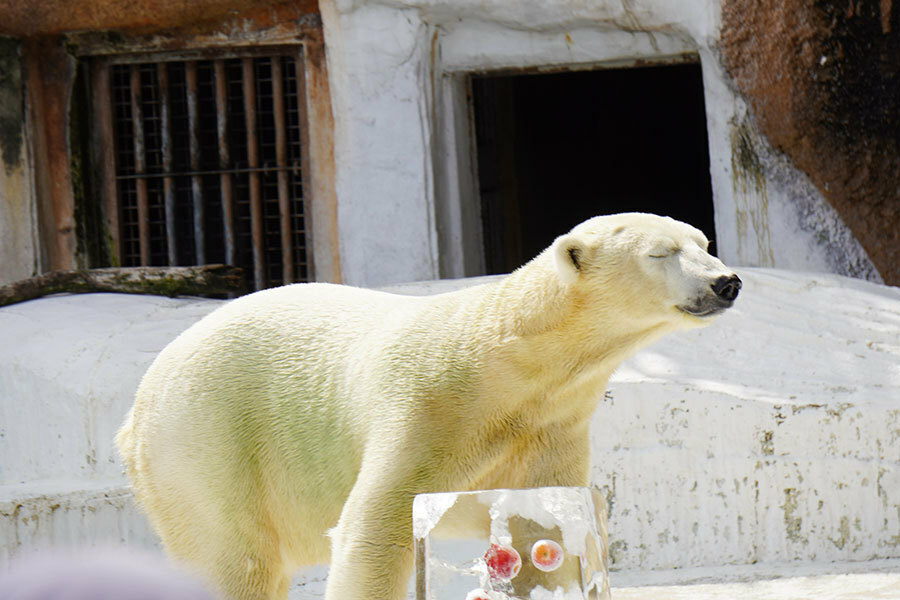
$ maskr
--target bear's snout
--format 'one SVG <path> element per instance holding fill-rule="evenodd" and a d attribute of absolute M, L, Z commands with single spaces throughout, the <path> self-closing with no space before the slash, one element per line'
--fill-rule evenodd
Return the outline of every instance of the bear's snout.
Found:
<path fill-rule="evenodd" d="M 742 281 L 735 273 L 730 276 L 721 276 L 714 281 L 711 286 L 713 291 L 717 297 L 728 302 L 732 302 L 737 297 L 742 286 Z"/>

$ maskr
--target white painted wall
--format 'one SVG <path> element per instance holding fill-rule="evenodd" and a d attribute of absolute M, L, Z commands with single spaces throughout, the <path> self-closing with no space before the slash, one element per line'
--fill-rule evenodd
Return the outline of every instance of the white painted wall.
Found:
<path fill-rule="evenodd" d="M 635 356 L 617 371 L 593 418 L 592 480 L 610 502 L 610 539 L 617 569 L 657 569 L 802 561 L 867 560 L 900 556 L 900 289 L 834 276 L 743 268 L 744 289 L 735 308 L 707 329 L 671 336 Z M 141 375 L 157 353 L 181 331 L 219 305 L 219 301 L 97 294 L 53 297 L 0 308 L 0 384 L 0 565 L 11 557 L 47 545 L 95 545 L 111 541 L 153 546 L 156 540 L 128 497 L 111 439 L 129 407 Z M 473 283 L 467 280 L 399 286 L 400 293 L 433 293 Z"/>
<path fill-rule="evenodd" d="M 436 278 L 437 274 L 437 250 L 434 220 L 429 118 L 428 28 L 415 10 L 394 8 L 372 3 L 342 15 L 324 2 L 322 8 L 335 127 L 336 190 L 338 199 L 338 228 L 343 282 L 358 285 L 375 285 L 383 283 Z M 340 40 L 332 46 L 330 39 Z"/>
<path fill-rule="evenodd" d="M 473 175 L 471 129 L 465 104 L 465 78 L 468 73 L 513 68 L 591 68 L 669 59 L 687 53 L 699 56 L 704 76 L 718 249 L 727 263 L 837 273 L 881 281 L 867 256 L 831 207 L 807 180 L 761 139 L 742 99 L 736 96 L 715 51 L 720 25 L 720 0 L 646 0 L 586 2 L 571 0 L 321 0 L 334 110 L 340 244 L 345 282 L 360 285 L 382 285 L 402 281 L 482 274 L 480 209 Z M 743 131 L 761 171 L 747 174 L 734 159 L 737 136 Z"/>

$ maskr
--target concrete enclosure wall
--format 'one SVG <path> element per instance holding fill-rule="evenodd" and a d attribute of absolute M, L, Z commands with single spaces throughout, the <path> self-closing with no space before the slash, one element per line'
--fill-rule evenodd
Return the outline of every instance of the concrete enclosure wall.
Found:
<path fill-rule="evenodd" d="M 900 558 L 900 387 L 900 290 L 836 276 L 800 274 L 768 269 L 742 269 L 745 288 L 735 308 L 707 329 L 671 336 L 631 358 L 616 373 L 592 420 L 592 484 L 602 490 L 609 504 L 611 553 L 617 569 L 662 569 L 759 563 Z M 108 295 L 55 296 L 0 309 L 0 330 L 9 342 L 0 347 L 0 562 L 45 545 L 155 544 L 154 536 L 131 502 L 111 440 L 130 405 L 141 375 L 156 355 L 178 333 L 219 305 L 221 301 Z M 394 287 L 399 293 L 431 293 L 471 284 L 467 279 Z"/>
<path fill-rule="evenodd" d="M 831 272 L 880 281 L 880 276 L 857 241 L 815 186 L 761 135 L 743 99 L 735 91 L 716 51 L 722 18 L 719 0 L 692 0 L 675 5 L 665 0 L 585 3 L 572 0 L 513 2 L 505 0 L 406 0 L 399 2 L 323 0 L 321 7 L 327 45 L 334 111 L 340 243 L 345 282 L 361 285 L 381 285 L 399 281 L 482 274 L 480 210 L 471 156 L 473 144 L 465 81 L 468 75 L 513 70 L 588 69 L 643 64 L 692 57 L 700 62 L 703 72 L 719 255 L 732 264 Z"/>
<path fill-rule="evenodd" d="M 0 232 L 0 281 L 16 280 L 47 268 L 69 268 L 76 237 L 66 150 L 68 126 L 65 100 L 72 62 L 68 52 L 93 31 L 97 39 L 110 40 L 103 52 L 114 52 L 125 39 L 127 51 L 151 50 L 203 39 L 216 45 L 284 42 L 300 35 L 304 15 L 321 13 L 327 56 L 329 91 L 334 123 L 334 187 L 332 194 L 330 140 L 317 148 L 312 164 L 329 199 L 328 210 L 315 210 L 313 242 L 323 277 L 361 286 L 484 274 L 482 231 L 468 81 L 473 74 L 597 69 L 691 60 L 702 67 L 718 252 L 730 264 L 832 272 L 880 282 L 881 276 L 852 232 L 822 194 L 823 179 L 806 177 L 773 143 L 770 111 L 763 129 L 757 122 L 758 97 L 746 102 L 731 77 L 745 83 L 757 63 L 744 61 L 727 73 L 721 49 L 724 31 L 732 43 L 746 38 L 723 22 L 739 3 L 720 0 L 642 0 L 586 3 L 576 0 L 335 0 L 279 2 L 272 0 L 232 13 L 232 2 L 205 2 L 207 21 L 176 24 L 187 15 L 173 3 L 138 2 L 129 13 L 85 10 L 86 2 L 62 16 L 51 10 L 34 20 L 26 3 L 13 3 L 10 21 L 0 31 L 23 37 L 29 52 L 28 86 L 22 86 L 20 41 L 8 37 L 0 45 L 3 77 L 0 81 Z M 873 227 L 867 238 L 870 247 L 879 249 L 880 265 L 890 263 L 890 244 L 881 239 L 884 227 Z M 324 109 L 313 115 L 313 131 L 331 130 L 330 118 Z M 267 28 L 278 31 L 277 39 L 252 32 Z M 880 201 L 887 219 L 893 204 Z"/>

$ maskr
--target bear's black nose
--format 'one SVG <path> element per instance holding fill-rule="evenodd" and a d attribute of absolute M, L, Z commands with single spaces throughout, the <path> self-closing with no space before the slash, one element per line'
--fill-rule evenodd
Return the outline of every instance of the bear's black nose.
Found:
<path fill-rule="evenodd" d="M 735 274 L 730 276 L 720 276 L 711 286 L 716 295 L 723 300 L 732 301 L 737 297 L 742 285 L 740 278 Z"/>

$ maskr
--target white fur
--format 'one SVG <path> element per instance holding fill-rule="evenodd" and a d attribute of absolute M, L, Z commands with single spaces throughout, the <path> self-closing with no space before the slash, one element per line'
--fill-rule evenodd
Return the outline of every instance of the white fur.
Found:
<path fill-rule="evenodd" d="M 731 272 L 707 253 L 704 234 L 681 222 L 649 215 L 629 214 L 591 219 L 557 240 L 549 250 L 498 282 L 428 297 L 409 297 L 327 284 L 299 284 L 263 291 L 229 302 L 190 328 L 163 350 L 141 382 L 133 410 L 116 438 L 137 496 L 170 553 L 204 571 L 230 598 L 285 598 L 291 573 L 300 565 L 331 561 L 328 600 L 402 599 L 412 564 L 411 499 L 420 492 L 587 484 L 588 471 L 588 422 L 612 370 L 626 357 L 670 331 L 706 322 L 677 308 L 709 294 L 712 281 Z"/>

